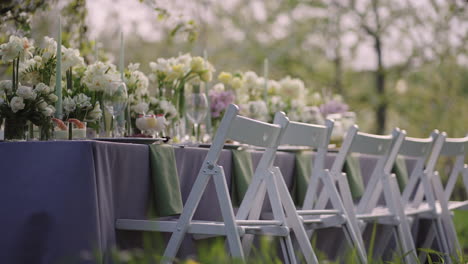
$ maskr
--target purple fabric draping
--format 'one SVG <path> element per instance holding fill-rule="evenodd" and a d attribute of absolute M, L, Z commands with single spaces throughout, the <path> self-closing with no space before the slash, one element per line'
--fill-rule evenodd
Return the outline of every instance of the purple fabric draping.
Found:
<path fill-rule="evenodd" d="M 143 145 L 90 141 L 56 141 L 54 142 L 24 142 L 0 143 L 0 262 L 13 264 L 20 263 L 93 263 L 93 252 L 98 251 L 106 252 L 117 246 L 124 248 L 132 247 L 141 243 L 141 232 L 115 231 L 115 218 L 147 219 L 151 198 L 151 185 L 149 153 L 148 146 Z M 185 202 L 208 149 L 187 147 L 183 148 L 176 147 L 175 154 L 183 202 Z M 194 218 L 201 220 L 222 220 L 214 188 L 214 184 L 210 181 Z M 281 169 L 288 187 L 292 189 L 294 170 L 294 152 L 279 152 L 274 163 Z M 219 165 L 223 166 L 228 185 L 231 181 L 231 151 L 223 150 L 219 159 Z M 362 157 L 361 164 L 365 184 L 375 162 L 372 158 Z M 195 240 L 189 235 L 180 249 L 183 255 L 195 253 Z M 260 151 L 252 154 L 254 168 L 261 157 Z M 327 166 L 330 167 L 335 153 L 327 159 Z M 103 259 L 110 260 L 109 255 L 105 255 Z"/>

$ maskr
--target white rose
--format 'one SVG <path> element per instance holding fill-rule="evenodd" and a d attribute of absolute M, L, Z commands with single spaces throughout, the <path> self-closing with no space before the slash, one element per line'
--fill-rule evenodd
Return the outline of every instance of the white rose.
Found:
<path fill-rule="evenodd" d="M 37 95 L 34 90 L 30 87 L 26 86 L 21 86 L 17 88 L 16 94 L 19 96 L 25 99 L 29 99 L 32 100 L 36 99 Z"/>
<path fill-rule="evenodd" d="M 58 99 L 58 97 L 54 94 L 49 94 L 48 99 L 52 102 L 56 102 Z"/>
<path fill-rule="evenodd" d="M 44 116 L 51 116 L 55 113 L 55 109 L 54 109 L 50 107 L 46 107 L 45 109 L 41 111 Z"/>
<path fill-rule="evenodd" d="M 13 97 L 10 103 L 10 106 L 13 112 L 14 113 L 19 112 L 17 111 L 23 110 L 25 106 L 24 101 L 22 97 L 14 96 L 16 97 Z"/>
<path fill-rule="evenodd" d="M 48 85 L 47 87 L 47 85 L 43 83 L 40 83 L 36 85 L 34 89 L 37 94 L 46 94 L 50 92 L 50 89 Z"/>
<path fill-rule="evenodd" d="M 62 104 L 63 104 L 63 108 L 66 114 L 68 114 L 72 112 L 76 109 L 76 105 L 75 101 L 71 98 L 70 97 L 66 97 L 65 99 L 64 97 Z"/>
<path fill-rule="evenodd" d="M 38 109 L 41 110 L 45 110 L 46 107 L 47 109 L 48 105 L 45 101 L 42 101 L 42 102 L 38 104 Z"/>
<path fill-rule="evenodd" d="M 4 80 L 0 81 L 0 91 L 4 91 L 7 92 L 7 93 L 12 91 L 12 88 L 13 84 L 11 80 Z"/>

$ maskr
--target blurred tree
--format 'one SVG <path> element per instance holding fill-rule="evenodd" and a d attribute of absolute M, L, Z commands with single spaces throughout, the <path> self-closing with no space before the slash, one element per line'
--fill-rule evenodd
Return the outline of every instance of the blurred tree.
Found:
<path fill-rule="evenodd" d="M 55 1 L 39 0 L 2 0 L 0 3 L 0 26 L 1 32 L 6 33 L 12 33 L 24 35 L 29 33 L 30 29 L 30 22 L 31 16 L 38 11 L 48 8 L 50 4 Z"/>

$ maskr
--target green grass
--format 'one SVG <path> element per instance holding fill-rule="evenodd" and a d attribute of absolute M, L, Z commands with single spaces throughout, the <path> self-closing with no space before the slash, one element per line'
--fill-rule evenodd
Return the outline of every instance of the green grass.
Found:
<path fill-rule="evenodd" d="M 454 222 L 457 233 L 458 238 L 464 254 L 468 254 L 468 211 L 466 211 L 458 210 L 454 212 Z"/>
<path fill-rule="evenodd" d="M 119 264 L 139 264 L 160 263 L 163 249 L 161 246 L 154 246 L 163 244 L 160 236 L 153 234 L 144 234 L 144 244 L 143 249 L 138 249 L 130 251 L 115 250 L 112 254 L 114 263 Z M 206 264 L 229 263 L 236 264 L 242 261 L 231 258 L 226 251 L 224 240 L 223 238 L 213 238 L 215 239 L 202 240 L 197 244 L 198 252 L 196 259 L 175 260 L 175 263 L 186 264 L 196 264 L 201 263 Z M 252 264 L 257 264 L 265 263 L 278 264 L 283 263 L 278 255 L 278 240 L 274 238 L 261 237 L 258 248 L 252 250 L 251 255 L 247 263 Z M 454 264 L 461 264 L 465 262 L 468 251 L 468 211 L 455 211 L 454 221 L 460 244 L 464 252 L 459 257 L 460 261 L 453 261 Z M 355 250 L 348 250 L 338 260 L 332 261 L 326 259 L 326 254 L 316 251 L 320 263 L 333 264 L 345 263 L 350 264 L 358 263 Z M 372 254 L 368 254 L 369 264 L 396 264 L 403 263 L 404 256 L 394 254 L 392 260 L 386 261 L 372 259 Z M 445 263 L 442 259 L 443 254 L 439 252 L 429 249 L 420 249 L 428 254 L 428 258 L 427 263 Z M 375 233 L 376 228 L 374 226 L 373 233 L 368 251 L 371 252 L 375 241 Z M 317 241 L 313 238 L 312 245 L 314 246 Z"/>

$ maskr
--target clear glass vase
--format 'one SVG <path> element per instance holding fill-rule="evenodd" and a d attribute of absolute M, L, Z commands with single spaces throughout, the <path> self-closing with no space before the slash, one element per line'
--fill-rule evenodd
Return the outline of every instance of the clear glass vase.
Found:
<path fill-rule="evenodd" d="M 27 134 L 28 128 L 27 121 L 26 119 L 16 118 L 6 118 L 5 121 L 4 128 L 5 126 L 4 137 L 6 141 L 25 141 L 27 138 Z"/>

